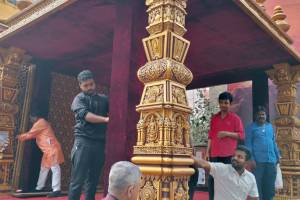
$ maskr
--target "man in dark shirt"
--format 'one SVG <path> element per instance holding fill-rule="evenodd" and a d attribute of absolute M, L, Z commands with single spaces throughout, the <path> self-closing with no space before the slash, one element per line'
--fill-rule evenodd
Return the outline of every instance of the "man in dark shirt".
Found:
<path fill-rule="evenodd" d="M 95 89 L 96 89 L 95 82 L 93 78 L 93 74 L 88 70 L 85 70 L 79 73 L 78 78 L 79 85 L 82 92 L 77 95 L 74 99 L 71 108 L 75 115 L 75 119 L 76 123 L 74 128 L 75 136 L 74 144 L 71 152 L 72 170 L 68 196 L 69 200 L 79 200 L 83 184 L 85 183 L 85 200 L 94 200 L 95 198 L 96 189 L 99 179 L 104 160 L 106 126 L 109 120 L 108 115 L 108 98 L 104 95 L 98 94 Z"/>

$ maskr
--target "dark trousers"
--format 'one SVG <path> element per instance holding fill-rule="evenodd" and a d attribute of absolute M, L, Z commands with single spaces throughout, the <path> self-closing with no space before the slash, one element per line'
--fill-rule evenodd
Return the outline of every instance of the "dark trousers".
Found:
<path fill-rule="evenodd" d="M 208 188 L 209 196 L 209 200 L 214 200 L 214 180 L 212 176 L 210 175 L 209 174 L 208 181 Z M 232 157 L 230 156 L 228 157 L 212 157 L 210 158 L 210 162 L 220 162 L 225 164 L 229 164 L 231 163 L 231 159 Z"/>
<path fill-rule="evenodd" d="M 272 163 L 256 163 L 256 167 L 254 173 L 256 179 L 260 200 L 272 200 L 275 194 L 275 183 L 277 171 L 276 164 Z"/>
<path fill-rule="evenodd" d="M 193 200 L 193 197 L 196 190 L 198 180 L 198 176 L 199 172 L 198 173 L 198 168 L 194 168 L 195 172 L 190 178 L 188 183 L 189 187 L 189 199 L 192 200 Z"/>
<path fill-rule="evenodd" d="M 105 141 L 95 141 L 83 138 L 76 138 L 71 152 L 72 169 L 71 174 L 71 179 L 69 187 L 68 196 L 68 200 L 79 200 L 81 195 L 82 187 L 84 184 L 85 188 L 85 200 L 95 200 L 95 196 L 96 190 L 99 180 L 102 168 L 104 164 L 105 156 L 104 152 L 105 148 Z"/>

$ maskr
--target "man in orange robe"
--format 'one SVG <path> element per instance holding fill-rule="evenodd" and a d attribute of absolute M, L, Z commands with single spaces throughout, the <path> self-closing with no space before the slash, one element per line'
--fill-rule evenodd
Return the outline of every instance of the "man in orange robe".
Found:
<path fill-rule="evenodd" d="M 41 167 L 39 177 L 36 188 L 36 191 L 40 191 L 44 188 L 49 170 L 51 169 L 52 173 L 52 186 L 53 192 L 47 196 L 50 197 L 56 197 L 61 195 L 61 173 L 60 164 L 64 162 L 64 158 L 60 143 L 58 141 L 50 125 L 47 121 L 36 114 L 32 114 L 30 117 L 30 121 L 35 124 L 33 126 L 29 132 L 18 135 L 17 138 L 21 141 L 29 140 L 32 139 L 36 139 L 36 143 L 43 153 L 43 155 L 41 163 Z"/>

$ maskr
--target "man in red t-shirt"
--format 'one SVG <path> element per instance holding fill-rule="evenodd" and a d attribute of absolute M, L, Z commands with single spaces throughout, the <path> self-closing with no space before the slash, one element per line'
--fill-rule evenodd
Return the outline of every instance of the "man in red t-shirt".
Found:
<path fill-rule="evenodd" d="M 233 156 L 239 140 L 244 140 L 244 130 L 243 125 L 239 116 L 234 113 L 229 111 L 233 99 L 232 95 L 228 92 L 224 92 L 219 95 L 218 101 L 219 101 L 220 112 L 211 117 L 210 128 L 208 135 L 208 144 L 206 154 L 206 159 L 212 162 L 220 162 L 226 164 L 230 164 L 232 156 Z M 214 200 L 214 181 L 212 176 L 209 176 L 208 182 L 209 200 Z"/>

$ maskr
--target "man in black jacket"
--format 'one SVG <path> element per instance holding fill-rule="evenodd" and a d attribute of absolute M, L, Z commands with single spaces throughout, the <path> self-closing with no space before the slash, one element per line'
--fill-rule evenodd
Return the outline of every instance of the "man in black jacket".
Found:
<path fill-rule="evenodd" d="M 83 184 L 85 183 L 85 200 L 94 200 L 95 198 L 96 189 L 105 158 L 105 145 L 106 127 L 109 120 L 108 115 L 108 98 L 104 95 L 96 93 L 96 88 L 92 73 L 88 70 L 84 70 L 78 74 L 78 80 L 81 91 L 74 99 L 71 108 L 75 115 L 75 119 L 76 123 L 74 128 L 75 138 L 74 144 L 71 152 L 72 170 L 68 196 L 69 200 L 79 200 Z"/>

